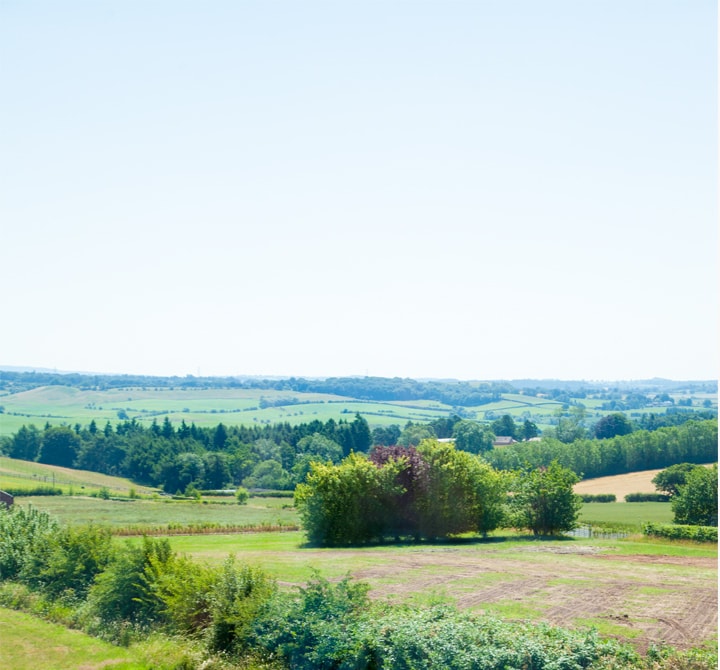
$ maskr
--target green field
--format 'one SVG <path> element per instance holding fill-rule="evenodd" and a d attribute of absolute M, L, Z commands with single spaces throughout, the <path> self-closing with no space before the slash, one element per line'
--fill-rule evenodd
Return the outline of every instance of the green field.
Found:
<path fill-rule="evenodd" d="M 46 424 L 88 425 L 93 419 L 101 427 L 108 421 L 115 424 L 122 415 L 148 425 L 154 420 L 162 422 L 166 417 L 177 426 L 182 421 L 200 426 L 214 426 L 221 422 L 227 425 L 254 425 L 281 422 L 295 424 L 318 420 L 350 418 L 357 412 L 361 413 L 372 426 L 404 425 L 409 421 L 424 423 L 450 415 L 454 407 L 433 400 L 393 401 L 370 401 L 330 394 L 258 389 L 208 388 L 126 388 L 106 390 L 87 390 L 66 386 L 41 386 L 30 390 L 0 395 L 0 436 L 13 434 L 23 425 L 35 424 L 40 429 Z M 499 401 L 465 409 L 478 420 L 490 420 L 509 413 L 517 422 L 528 417 L 542 428 L 551 425 L 557 412 L 567 405 L 552 398 L 506 392 Z M 599 409 L 604 401 L 591 398 L 579 399 L 586 408 L 586 419 L 590 423 L 611 412 Z M 705 399 L 717 408 L 717 396 L 710 393 L 699 393 L 692 397 L 693 408 L 698 409 Z M 650 412 L 665 412 L 665 407 L 649 407 L 628 413 L 632 416 Z M 677 401 L 690 398 L 677 393 Z"/>
<path fill-rule="evenodd" d="M 70 630 L 63 626 L 47 622 L 24 613 L 10 610 L 0 607 L 0 667 L 16 670 L 35 670 L 40 667 L 55 670 L 93 670 L 110 667 L 116 670 L 143 670 L 149 666 L 130 650 L 112 645 L 75 630 Z"/>
<path fill-rule="evenodd" d="M 100 523 L 116 528 L 137 527 L 155 528 L 172 524 L 181 526 L 211 524 L 241 526 L 258 525 L 289 525 L 298 523 L 298 516 L 292 505 L 292 498 L 251 497 L 246 505 L 237 505 L 232 497 L 212 502 L 195 502 L 177 501 L 165 498 L 156 500 L 104 500 L 95 498 L 60 496 L 16 497 L 16 504 L 29 505 L 52 514 L 66 524 Z"/>
<path fill-rule="evenodd" d="M 585 503 L 581 509 L 580 522 L 589 525 L 608 526 L 618 528 L 629 528 L 635 532 L 639 531 L 644 523 L 672 523 L 673 517 L 672 509 L 669 503 L 642 502 L 636 503 L 614 502 L 616 503 Z"/>
<path fill-rule="evenodd" d="M 136 484 L 125 478 L 115 477 L 95 472 L 48 465 L 0 456 L 0 489 L 6 488 L 19 489 L 31 489 L 38 486 L 49 486 L 62 489 L 65 494 L 72 492 L 77 493 L 89 493 L 106 487 L 112 494 L 123 495 L 128 495 L 131 489 L 139 495 L 148 495 L 153 493 L 153 489 Z"/>
<path fill-rule="evenodd" d="M 154 420 L 161 422 L 167 417 L 176 425 L 183 421 L 201 426 L 214 426 L 221 422 L 227 425 L 248 425 L 287 422 L 293 425 L 314 420 L 351 418 L 359 411 L 374 425 L 404 424 L 408 421 L 427 422 L 450 414 L 452 407 L 433 401 L 394 402 L 365 401 L 328 394 L 252 389 L 197 389 L 191 390 L 136 388 L 105 390 L 81 390 L 73 387 L 48 386 L 0 396 L 4 412 L 0 414 L 0 436 L 13 434 L 23 425 L 33 424 L 41 428 L 47 423 L 88 425 L 93 419 L 101 427 L 108 421 L 115 424 L 121 415 L 148 425 Z"/>

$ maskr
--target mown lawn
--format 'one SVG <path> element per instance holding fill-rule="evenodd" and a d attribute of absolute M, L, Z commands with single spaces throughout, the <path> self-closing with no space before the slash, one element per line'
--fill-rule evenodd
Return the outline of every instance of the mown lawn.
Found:
<path fill-rule="evenodd" d="M 75 630 L 70 630 L 60 625 L 50 623 L 21 612 L 0 608 L 0 667 L 15 670 L 37 670 L 41 668 L 51 670 L 97 670 L 110 667 L 116 670 L 148 670 L 149 666 L 130 650 L 112 645 Z"/>

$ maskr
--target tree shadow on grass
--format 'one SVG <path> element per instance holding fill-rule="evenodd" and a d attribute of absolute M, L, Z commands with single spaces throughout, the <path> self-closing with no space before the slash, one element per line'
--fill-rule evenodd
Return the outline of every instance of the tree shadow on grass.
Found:
<path fill-rule="evenodd" d="M 461 536 L 442 538 L 424 538 L 418 539 L 404 538 L 392 540 L 375 541 L 362 543 L 351 543 L 334 545 L 306 542 L 300 545 L 300 549 L 359 549 L 382 548 L 408 548 L 431 547 L 456 547 L 501 544 L 507 542 L 539 543 L 548 542 L 574 542 L 581 538 L 577 538 L 565 535 L 555 535 L 549 536 L 526 534 L 528 535 L 476 536 Z"/>

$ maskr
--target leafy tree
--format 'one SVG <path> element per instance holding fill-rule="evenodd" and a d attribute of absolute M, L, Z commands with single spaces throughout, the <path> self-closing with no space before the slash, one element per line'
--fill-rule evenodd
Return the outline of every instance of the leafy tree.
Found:
<path fill-rule="evenodd" d="M 228 483 L 232 481 L 232 477 L 226 454 L 215 452 L 210 452 L 203 455 L 204 471 L 204 478 L 202 482 L 203 488 L 208 489 L 216 490 L 224 488 Z"/>
<path fill-rule="evenodd" d="M 678 524 L 713 526 L 718 526 L 718 469 L 716 463 L 712 468 L 702 467 L 695 468 L 686 475 L 686 484 L 679 486 L 678 493 L 672 498 L 672 507 L 674 514 L 674 522 Z"/>
<path fill-rule="evenodd" d="M 248 488 L 271 489 L 277 489 L 282 490 L 292 488 L 292 481 L 289 475 L 282 467 L 280 462 L 273 460 L 259 462 L 254 468 L 251 475 L 243 480 L 243 485 Z"/>
<path fill-rule="evenodd" d="M 554 461 L 549 466 L 518 473 L 512 490 L 511 503 L 515 514 L 514 521 L 518 527 L 528 528 L 536 535 L 554 535 L 575 528 L 582 503 L 580 497 L 574 494 L 573 487 L 579 480 L 578 476 L 571 470 Z"/>
<path fill-rule="evenodd" d="M 44 431 L 42 438 L 42 444 L 38 461 L 42 463 L 67 467 L 73 466 L 79 450 L 81 442 L 78 436 L 73 430 L 66 426 L 53 426 Z"/>
<path fill-rule="evenodd" d="M 444 537 L 470 531 L 486 532 L 496 527 L 502 517 L 500 509 L 505 497 L 505 492 L 500 490 L 494 471 L 472 454 L 456 449 L 452 444 L 440 443 L 434 440 L 425 440 L 418 446 L 418 451 L 428 465 L 426 493 L 419 502 L 419 530 L 421 535 L 429 538 Z"/>
<path fill-rule="evenodd" d="M 511 415 L 506 414 L 491 423 L 491 428 L 494 435 L 511 437 L 516 439 L 518 435 L 518 429 Z"/>
<path fill-rule="evenodd" d="M 370 454 L 370 459 L 377 467 L 385 467 L 390 461 L 400 462 L 402 466 L 397 473 L 395 482 L 402 489 L 392 501 L 393 508 L 388 530 L 389 534 L 397 538 L 407 535 L 411 535 L 418 539 L 420 535 L 420 521 L 419 517 L 421 502 L 428 494 L 428 473 L 429 467 L 427 463 L 415 447 L 403 447 L 397 446 L 376 446 Z"/>
<path fill-rule="evenodd" d="M 342 458 L 342 447 L 337 443 L 318 432 L 316 432 L 311 435 L 302 438 L 297 444 L 296 450 L 298 454 L 311 456 L 321 461 L 329 461 L 333 463 L 338 463 Z"/>
<path fill-rule="evenodd" d="M 652 482 L 657 490 L 666 493 L 667 495 L 674 496 L 678 493 L 679 487 L 686 483 L 687 476 L 691 471 L 700 466 L 689 463 L 679 463 L 664 469 L 653 478 Z"/>
<path fill-rule="evenodd" d="M 455 445 L 458 449 L 475 454 L 483 453 L 493 448 L 494 435 L 492 431 L 486 426 L 470 420 L 461 420 L 455 423 L 453 431 L 453 436 L 455 439 Z"/>
<path fill-rule="evenodd" d="M 521 431 L 523 440 L 529 440 L 538 436 L 539 434 L 539 429 L 536 423 L 533 422 L 528 419 L 525 419 Z"/>
<path fill-rule="evenodd" d="M 394 424 L 385 427 L 381 426 L 375 427 L 372 432 L 372 444 L 382 446 L 391 446 L 396 445 L 402 431 L 398 425 Z"/>
<path fill-rule="evenodd" d="M 13 458 L 32 461 L 36 460 L 40 452 L 41 444 L 41 435 L 37 428 L 32 424 L 28 427 L 23 425 L 13 437 L 9 440 L 8 455 Z"/>
<path fill-rule="evenodd" d="M 417 446 L 425 439 L 434 439 L 437 437 L 429 426 L 420 424 L 415 424 L 409 423 L 402 432 L 397 440 L 397 444 L 404 447 Z"/>
<path fill-rule="evenodd" d="M 313 543 L 323 545 L 341 545 L 367 542 L 381 538 L 388 532 L 389 522 L 390 499 L 402 491 L 396 480 L 396 476 L 403 466 L 400 461 L 389 461 L 385 467 L 379 468 L 362 454 L 352 453 L 337 466 L 313 462 L 305 483 L 298 485 L 295 491 L 295 501 L 309 539 Z"/>
<path fill-rule="evenodd" d="M 632 432 L 633 428 L 632 424 L 624 414 L 620 413 L 614 413 L 601 418 L 595 425 L 593 429 L 594 434 L 597 439 L 608 439 L 620 435 L 626 435 Z"/>
<path fill-rule="evenodd" d="M 583 438 L 586 434 L 586 430 L 578 416 L 564 417 L 559 418 L 557 425 L 554 429 L 555 436 L 560 441 L 566 444 L 571 443 Z"/>

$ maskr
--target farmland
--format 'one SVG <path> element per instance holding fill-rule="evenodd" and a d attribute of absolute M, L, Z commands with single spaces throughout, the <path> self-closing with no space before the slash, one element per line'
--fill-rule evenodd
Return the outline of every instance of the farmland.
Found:
<path fill-rule="evenodd" d="M 139 378 L 126 381 L 127 386 L 106 388 L 102 377 L 64 377 L 60 375 L 44 375 L 39 383 L 31 383 L 21 376 L 0 384 L 0 436 L 13 434 L 23 425 L 87 425 L 94 420 L 99 426 L 125 418 L 134 419 L 148 427 L 154 420 L 162 423 L 166 417 L 176 426 L 182 421 L 200 426 L 214 426 L 221 422 L 227 425 L 260 425 L 284 422 L 294 425 L 314 420 L 325 421 L 361 413 L 372 426 L 405 425 L 408 421 L 426 423 L 461 411 L 465 416 L 487 422 L 506 413 L 518 421 L 529 419 L 542 428 L 555 424 L 559 414 L 571 407 L 581 407 L 588 425 L 615 410 L 620 399 L 638 395 L 635 388 L 609 389 L 599 386 L 579 391 L 540 388 L 514 389 L 511 384 L 491 385 L 494 401 L 488 396 L 484 404 L 472 404 L 472 394 L 461 404 L 449 401 L 448 392 L 435 394 L 435 399 L 389 399 L 402 393 L 374 393 L 371 386 L 365 393 L 360 379 L 350 385 L 335 385 L 342 393 L 318 392 L 271 388 L 237 388 L 219 380 L 198 381 L 198 385 L 187 385 L 187 380 L 175 380 L 175 386 L 167 379 Z M 671 387 L 656 386 L 651 393 L 642 385 L 646 405 L 628 411 L 631 417 L 639 418 L 648 413 L 664 413 L 677 407 L 687 410 L 717 409 L 717 395 L 711 384 L 699 383 L 677 384 Z M 478 382 L 461 386 L 477 390 L 484 388 L 483 383 Z M 363 397 L 347 395 L 350 391 L 363 392 Z M 454 389 L 453 383 L 446 383 L 442 388 Z"/>
<path fill-rule="evenodd" d="M 566 627 L 595 627 L 603 634 L 626 640 L 643 650 L 653 643 L 668 643 L 681 648 L 712 643 L 717 631 L 717 546 L 644 539 L 637 533 L 643 521 L 671 521 L 670 505 L 664 503 L 584 504 L 581 519 L 587 522 L 630 526 L 631 535 L 615 539 L 577 538 L 542 540 L 505 530 L 493 532 L 486 540 L 466 538 L 443 544 L 428 543 L 328 549 L 307 546 L 302 532 L 275 532 L 192 534 L 171 537 L 172 548 L 197 560 L 219 566 L 232 553 L 242 562 L 264 568 L 286 588 L 303 585 L 317 569 L 326 578 L 336 579 L 348 574 L 370 584 L 372 598 L 420 606 L 442 602 L 452 603 L 461 608 L 506 619 L 544 621 Z M 137 500 L 102 500 L 80 496 L 19 498 L 17 503 L 47 510 L 68 524 L 99 522 L 117 529 L 134 526 L 136 532 L 176 524 L 255 524 L 298 521 L 288 498 L 251 498 L 247 505 L 209 498 L 204 502 L 180 502 L 147 497 Z M 25 464 L 4 458 L 3 467 L 6 473 Z M 78 477 L 89 487 L 94 473 L 78 473 Z M 137 537 L 115 542 L 139 542 Z"/>

